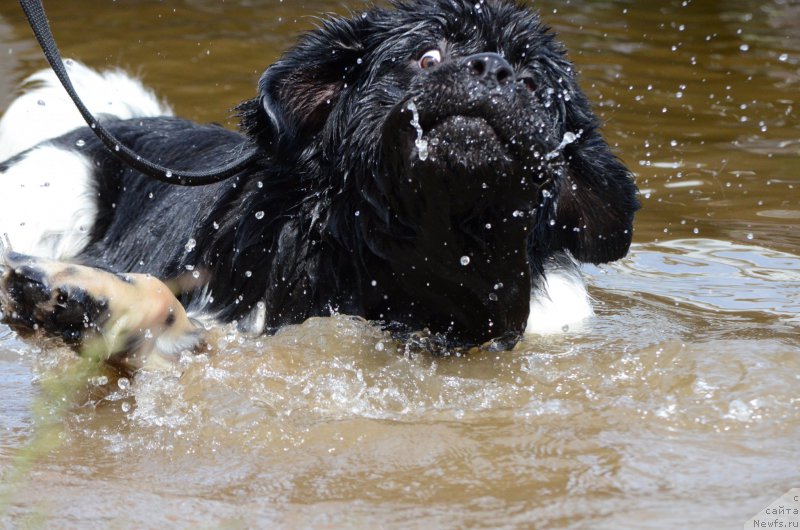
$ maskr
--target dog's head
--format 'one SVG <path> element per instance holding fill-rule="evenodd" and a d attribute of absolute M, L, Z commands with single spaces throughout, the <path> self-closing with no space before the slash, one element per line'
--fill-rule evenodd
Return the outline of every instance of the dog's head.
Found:
<path fill-rule="evenodd" d="M 448 266 L 429 266 L 426 274 L 461 285 L 474 282 L 446 253 L 473 258 L 474 272 L 496 285 L 493 269 L 507 266 L 515 277 L 538 271 L 546 256 L 563 248 L 584 262 L 607 262 L 624 256 L 630 246 L 633 215 L 639 205 L 629 173 L 598 133 L 598 123 L 576 81 L 575 72 L 564 51 L 534 12 L 513 2 L 461 0 L 410 0 L 394 2 L 394 9 L 377 8 L 360 15 L 326 20 L 265 72 L 259 83 L 259 97 L 242 106 L 243 127 L 279 160 L 293 160 L 296 167 L 314 167 L 332 193 L 331 203 L 345 205 L 328 216 L 334 232 L 360 234 L 373 253 L 405 264 L 409 270 L 432 260 L 448 262 Z M 525 326 L 530 280 L 503 304 L 510 312 L 503 326 L 518 334 Z M 442 318 L 458 328 L 459 312 L 452 310 Z M 467 296 L 457 304 L 476 306 Z M 522 264 L 511 254 L 527 253 Z"/>

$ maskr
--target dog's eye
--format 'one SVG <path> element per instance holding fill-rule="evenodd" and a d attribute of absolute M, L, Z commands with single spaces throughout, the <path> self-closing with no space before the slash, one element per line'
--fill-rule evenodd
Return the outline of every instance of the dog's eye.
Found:
<path fill-rule="evenodd" d="M 418 61 L 419 68 L 426 69 L 431 68 L 437 65 L 441 62 L 441 52 L 435 48 L 424 53 Z"/>

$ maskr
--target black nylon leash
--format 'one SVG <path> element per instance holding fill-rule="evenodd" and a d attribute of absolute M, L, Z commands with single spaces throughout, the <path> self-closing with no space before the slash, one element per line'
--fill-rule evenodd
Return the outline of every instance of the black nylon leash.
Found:
<path fill-rule="evenodd" d="M 234 175 L 257 158 L 260 150 L 247 141 L 243 142 L 240 147 L 241 154 L 235 159 L 222 166 L 204 171 L 191 171 L 170 169 L 147 160 L 119 142 L 110 132 L 97 121 L 81 100 L 73 86 L 51 31 L 41 0 L 19 0 L 22 8 L 49 64 L 81 114 L 94 133 L 111 152 L 127 165 L 150 177 L 166 183 L 185 186 L 199 186 L 219 182 Z"/>

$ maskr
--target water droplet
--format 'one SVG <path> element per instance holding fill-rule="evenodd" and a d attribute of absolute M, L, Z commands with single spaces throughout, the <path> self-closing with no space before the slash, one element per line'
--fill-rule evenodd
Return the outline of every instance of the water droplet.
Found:
<path fill-rule="evenodd" d="M 740 51 L 745 52 L 749 51 L 750 47 L 748 44 L 744 43 L 739 46 Z"/>
<path fill-rule="evenodd" d="M 259 189 L 263 188 L 263 182 L 261 181 L 257 181 L 257 186 Z"/>
<path fill-rule="evenodd" d="M 377 287 L 377 282 L 376 280 L 372 280 L 371 282 L 371 286 L 375 287 L 376 285 Z"/>
<path fill-rule="evenodd" d="M 462 266 L 466 266 L 469 265 L 470 261 L 471 261 L 469 256 L 465 255 L 460 258 L 460 263 Z"/>
<path fill-rule="evenodd" d="M 559 155 L 566 146 L 575 142 L 577 138 L 576 134 L 570 131 L 566 131 L 559 145 L 552 151 L 545 156 L 545 160 L 551 160 Z"/>
<path fill-rule="evenodd" d="M 788 61 L 789 57 L 790 56 L 786 53 L 783 53 L 778 57 L 779 61 L 784 62 Z"/>
<path fill-rule="evenodd" d="M 153 338 L 153 334 L 152 332 L 149 328 L 145 330 L 144 337 L 147 339 L 151 339 Z"/>
<path fill-rule="evenodd" d="M 120 147 L 119 145 L 115 145 L 114 148 L 114 150 L 118 152 L 120 151 Z"/>
<path fill-rule="evenodd" d="M 189 252 L 193 251 L 196 246 L 196 241 L 192 238 L 190 238 L 187 242 L 185 246 L 185 252 Z"/>
<path fill-rule="evenodd" d="M 124 377 L 122 377 L 118 379 L 117 383 L 118 387 L 122 390 L 126 390 L 130 388 L 130 380 Z"/>
<path fill-rule="evenodd" d="M 512 216 L 515 218 L 518 218 L 523 216 L 524 215 L 522 211 L 518 210 L 516 210 L 512 212 Z"/>
<path fill-rule="evenodd" d="M 699 234 L 700 231 L 699 228 L 694 228 L 693 231 L 694 234 Z"/>
<path fill-rule="evenodd" d="M 486 229 L 489 230 L 492 228 L 492 224 L 490 223 L 486 223 L 485 226 Z"/>
<path fill-rule="evenodd" d="M 252 271 L 248 270 L 244 273 L 247 278 L 253 277 L 252 276 Z"/>
<path fill-rule="evenodd" d="M 78 147 L 84 147 L 86 143 L 85 140 L 81 139 L 78 139 L 75 144 Z"/>
<path fill-rule="evenodd" d="M 489 300 L 496 302 L 499 298 L 498 295 L 493 292 L 488 295 Z"/>
<path fill-rule="evenodd" d="M 165 174 L 166 178 L 171 178 L 173 175 L 172 171 L 167 170 Z"/>
<path fill-rule="evenodd" d="M 108 377 L 104 376 L 94 376 L 96 377 L 92 377 L 90 381 L 92 385 L 97 386 L 102 386 L 107 384 L 108 382 Z"/>
<path fill-rule="evenodd" d="M 502 288 L 504 286 L 502 282 L 499 282 L 493 286 L 494 290 L 498 290 Z"/>
<path fill-rule="evenodd" d="M 753 240 L 754 238 L 754 234 L 752 233 L 748 233 L 746 236 L 747 239 L 749 240 Z"/>
<path fill-rule="evenodd" d="M 130 403 L 128 402 L 124 402 L 121 404 L 121 408 L 122 412 L 126 413 L 130 411 L 131 407 Z"/>
<path fill-rule="evenodd" d="M 378 351 L 383 351 L 385 350 L 385 346 L 382 342 L 378 342 L 377 344 L 376 342 L 375 349 Z"/>
<path fill-rule="evenodd" d="M 200 272 L 196 270 L 192 272 L 192 277 L 195 279 L 199 279 L 200 277 Z"/>
<path fill-rule="evenodd" d="M 215 230 L 218 230 L 220 226 L 217 222 L 213 222 L 212 225 Z"/>
<path fill-rule="evenodd" d="M 264 218 L 265 214 L 264 211 L 259 211 L 255 213 L 255 217 L 260 220 Z"/>
<path fill-rule="evenodd" d="M 46 102 L 44 100 L 40 99 L 37 102 L 37 104 L 40 106 L 45 106 L 46 104 Z"/>

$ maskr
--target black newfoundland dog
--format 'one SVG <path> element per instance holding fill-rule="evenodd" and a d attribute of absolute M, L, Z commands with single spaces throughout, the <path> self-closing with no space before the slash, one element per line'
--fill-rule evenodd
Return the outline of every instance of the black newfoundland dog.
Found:
<path fill-rule="evenodd" d="M 0 153 L 13 156 L 0 165 L 0 232 L 7 233 L 1 303 L 5 320 L 16 328 L 38 328 L 77 343 L 96 331 L 109 336 L 109 354 L 167 354 L 192 345 L 198 335 L 183 309 L 262 333 L 334 311 L 361 316 L 402 333 L 427 330 L 453 347 L 485 345 L 509 349 L 520 339 L 528 322 L 532 296 L 546 299 L 548 276 L 575 269 L 574 261 L 598 263 L 621 259 L 630 247 L 633 216 L 639 205 L 629 170 L 610 151 L 564 50 L 534 12 L 512 1 L 408 0 L 345 18 L 327 18 L 266 70 L 259 82 L 257 97 L 240 105 L 241 133 L 175 118 L 136 82 L 119 73 L 98 74 L 75 62 L 68 69 L 80 92 L 121 142 L 146 158 L 179 169 L 218 166 L 247 137 L 261 149 L 259 158 L 225 182 L 190 188 L 160 183 L 129 168 L 63 109 L 66 104 L 46 72 L 32 77 L 40 86 L 11 106 L 0 127 Z M 200 285 L 173 300 L 158 281 L 187 275 L 201 276 Z"/>

